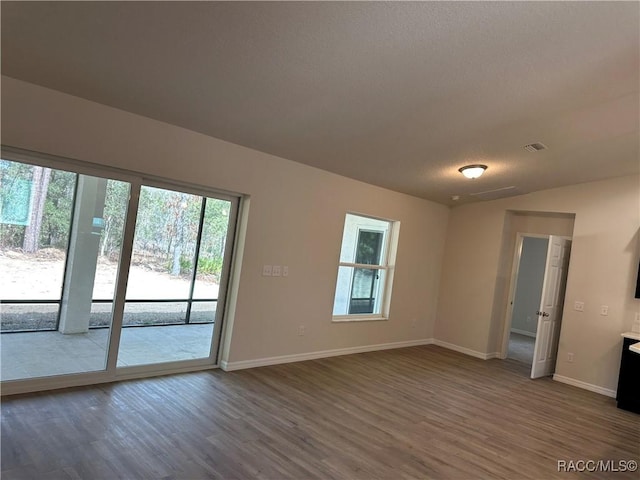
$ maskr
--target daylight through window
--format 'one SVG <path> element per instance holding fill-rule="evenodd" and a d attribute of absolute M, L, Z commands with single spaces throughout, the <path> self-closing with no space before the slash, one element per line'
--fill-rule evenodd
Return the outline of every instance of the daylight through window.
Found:
<path fill-rule="evenodd" d="M 395 222 L 352 214 L 346 214 L 333 312 L 334 320 L 356 320 L 360 319 L 385 318 L 392 270 L 390 262 L 390 248 Z"/>

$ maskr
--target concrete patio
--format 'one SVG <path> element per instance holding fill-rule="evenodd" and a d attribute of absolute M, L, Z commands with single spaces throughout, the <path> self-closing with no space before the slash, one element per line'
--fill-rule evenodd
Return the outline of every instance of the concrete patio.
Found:
<path fill-rule="evenodd" d="M 56 331 L 44 332 L 7 333 L 0 335 L 0 379 L 4 381 L 104 370 L 106 365 L 106 356 L 110 329 L 93 329 L 83 334 L 64 335 Z M 159 363 L 208 357 L 213 333 L 213 324 L 192 324 L 184 325 L 137 327 L 124 328 L 122 332 L 117 365 L 121 367 Z"/>

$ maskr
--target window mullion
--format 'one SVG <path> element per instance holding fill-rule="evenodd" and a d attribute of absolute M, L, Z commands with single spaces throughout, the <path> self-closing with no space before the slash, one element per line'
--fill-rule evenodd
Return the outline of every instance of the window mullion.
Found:
<path fill-rule="evenodd" d="M 345 262 L 341 262 L 340 261 L 339 266 L 343 267 L 358 268 L 376 270 L 388 270 L 390 267 L 386 265 L 364 264 L 352 263 Z"/>

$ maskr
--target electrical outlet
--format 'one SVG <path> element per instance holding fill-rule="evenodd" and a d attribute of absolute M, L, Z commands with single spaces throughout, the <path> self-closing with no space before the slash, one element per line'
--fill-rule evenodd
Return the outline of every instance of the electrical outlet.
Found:
<path fill-rule="evenodd" d="M 573 363 L 574 361 L 574 353 L 567 353 L 567 360 L 569 363 Z"/>
<path fill-rule="evenodd" d="M 287 267 L 286 265 L 282 267 L 282 275 L 283 277 L 287 277 L 289 273 L 288 265 Z"/>
<path fill-rule="evenodd" d="M 602 305 L 600 311 L 600 315 L 605 316 L 609 315 L 608 314 L 608 306 L 604 305 Z"/>
<path fill-rule="evenodd" d="M 272 266 L 270 265 L 264 265 L 263 268 L 262 275 L 265 276 L 272 276 Z"/>
<path fill-rule="evenodd" d="M 304 325 L 300 325 L 298 328 L 298 336 L 304 336 L 306 332 L 306 327 Z"/>
<path fill-rule="evenodd" d="M 574 310 L 576 311 L 583 312 L 584 310 L 584 306 L 585 306 L 584 302 L 579 301 L 575 301 L 574 306 Z"/>
<path fill-rule="evenodd" d="M 272 268 L 272 276 L 277 277 L 281 276 L 281 266 L 279 265 L 274 265 Z"/>

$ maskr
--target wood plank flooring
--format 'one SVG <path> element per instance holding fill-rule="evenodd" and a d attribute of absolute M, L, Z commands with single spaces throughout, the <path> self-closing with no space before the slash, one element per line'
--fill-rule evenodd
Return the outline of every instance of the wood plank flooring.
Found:
<path fill-rule="evenodd" d="M 640 416 L 615 408 L 615 400 L 547 379 L 528 380 L 528 366 L 509 360 L 480 360 L 434 346 L 425 346 L 354 355 L 226 373 L 218 370 L 3 398 L 2 403 L 1 461 L 3 479 L 376 479 L 497 479 L 603 478 L 638 479 L 638 472 L 600 472 L 566 473 L 557 471 L 557 460 L 640 460 Z"/>

